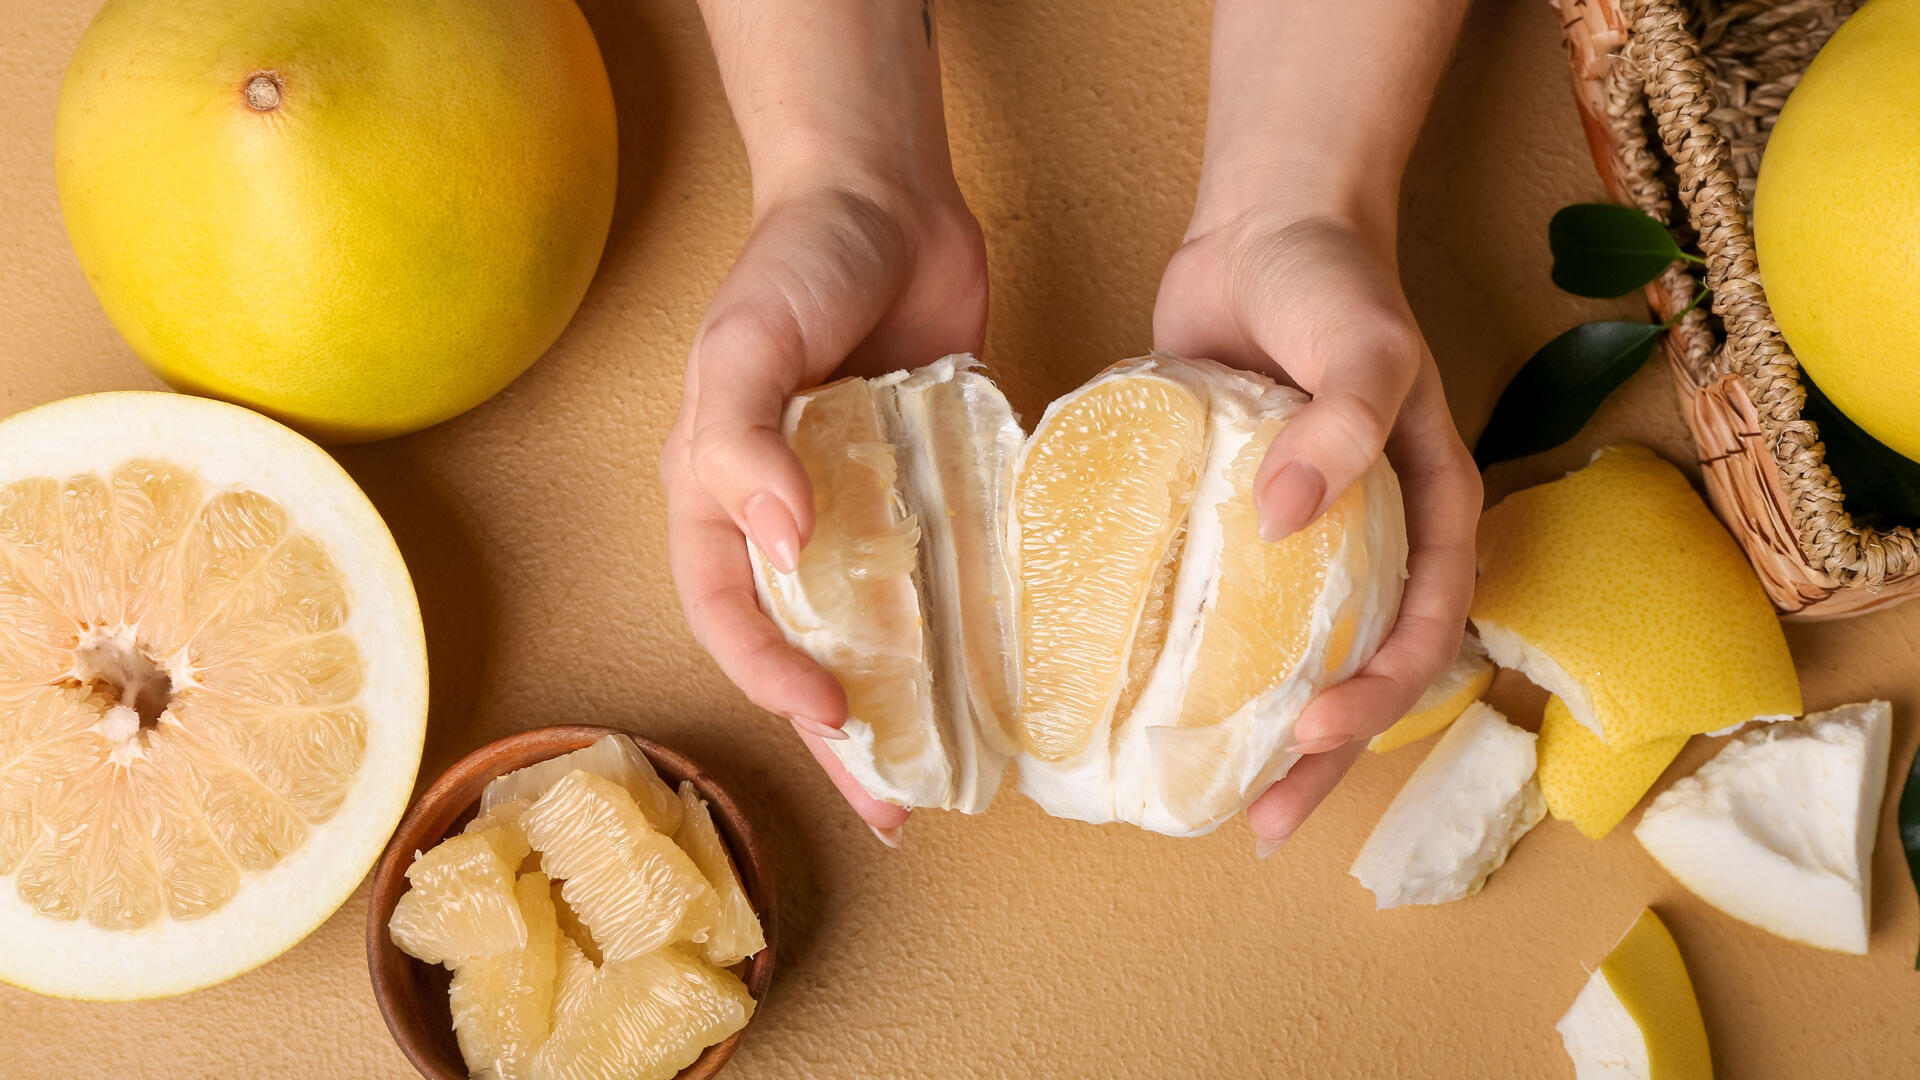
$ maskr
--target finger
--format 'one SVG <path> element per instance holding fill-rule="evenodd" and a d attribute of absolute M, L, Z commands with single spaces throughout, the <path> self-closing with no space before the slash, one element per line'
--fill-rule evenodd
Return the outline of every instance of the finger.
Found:
<path fill-rule="evenodd" d="M 1400 476 L 1409 534 L 1408 577 L 1396 620 L 1386 640 L 1354 677 L 1319 694 L 1305 709 L 1295 729 L 1295 750 L 1324 750 L 1349 740 L 1361 740 L 1383 731 L 1407 712 L 1457 653 L 1475 576 L 1474 540 L 1481 502 L 1480 479 L 1446 412 L 1436 375 L 1423 373 L 1386 451 Z"/>
<path fill-rule="evenodd" d="M 690 629 L 727 675 L 756 705 L 787 718 L 803 728 L 836 735 L 846 716 L 846 698 L 838 682 L 814 660 L 789 644 L 760 608 L 752 582 L 747 549 L 739 530 L 684 472 L 684 466 L 668 470 L 670 570 Z"/>
<path fill-rule="evenodd" d="M 870 827 L 885 845 L 896 848 L 900 846 L 900 831 L 911 812 L 905 808 L 874 798 L 852 776 L 826 742 L 817 736 L 803 731 L 801 737 L 820 765 L 858 816 Z"/>
<path fill-rule="evenodd" d="M 1393 316 L 1384 315 L 1371 329 L 1323 346 L 1333 352 L 1323 358 L 1323 374 L 1313 389 L 1313 399 L 1288 421 L 1271 443 L 1254 480 L 1261 536 L 1269 540 L 1283 539 L 1318 518 L 1378 457 L 1424 357 L 1424 345 Z M 1290 360 L 1283 352 L 1269 352 L 1284 369 Z M 1280 337 L 1262 334 L 1263 345 L 1280 343 Z"/>
<path fill-rule="evenodd" d="M 1269 855 L 1289 838 L 1326 797 L 1350 768 L 1365 747 L 1359 743 L 1349 743 L 1331 751 L 1301 757 L 1283 778 L 1273 784 L 1250 805 L 1247 811 L 1248 825 L 1256 836 L 1259 855 Z"/>
<path fill-rule="evenodd" d="M 692 349 L 689 378 L 700 387 L 689 432 L 692 469 L 700 484 L 728 516 L 782 571 L 791 572 L 813 527 L 812 487 L 782 434 L 782 420 L 790 395 L 827 377 L 871 330 L 896 295 L 906 267 L 904 246 L 890 226 L 873 223 L 867 240 L 845 235 L 869 231 L 859 224 L 824 230 L 809 222 L 775 218 L 758 227 L 715 297 Z"/>

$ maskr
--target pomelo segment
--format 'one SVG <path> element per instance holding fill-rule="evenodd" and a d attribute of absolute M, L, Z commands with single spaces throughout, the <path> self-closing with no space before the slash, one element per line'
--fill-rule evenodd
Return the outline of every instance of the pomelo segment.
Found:
<path fill-rule="evenodd" d="M 586 747 L 497 777 L 484 788 L 479 806 L 482 815 L 503 803 L 516 801 L 529 805 L 544 795 L 560 779 L 577 768 L 624 786 L 654 829 L 671 835 L 680 825 L 682 803 L 677 795 L 659 776 L 648 758 L 629 737 L 611 732 Z"/>
<path fill-rule="evenodd" d="M 787 638 L 835 675 L 848 695 L 847 739 L 827 743 L 869 794 L 899 804 L 979 812 L 990 803 L 1015 742 L 1009 651 L 1012 592 L 1000 527 L 1021 432 L 1005 399 L 965 356 L 950 356 L 913 372 L 839 381 L 796 396 L 789 402 L 783 428 L 813 487 L 816 525 L 794 574 L 781 574 L 757 551 L 753 562 L 762 604 Z"/>
<path fill-rule="evenodd" d="M 1273 544 L 1259 538 L 1252 482 L 1269 443 L 1305 398 L 1258 376 L 1212 363 L 1159 354 L 1123 362 L 1056 404 L 1031 438 L 1016 484 L 1049 474 L 1047 444 L 1116 445 L 1173 422 L 1186 433 L 1169 491 L 1180 493 L 1143 515 L 1124 513 L 1143 540 L 1124 559 L 1090 555 L 1085 572 L 1104 579 L 1106 590 L 1136 589 L 1142 609 L 1115 632 L 1098 619 L 1082 619 L 1073 589 L 1049 594 L 1054 563 L 1028 560 L 1030 551 L 1095 549 L 1113 536 L 1101 480 L 1077 493 L 1020 489 L 1011 526 L 1018 538 L 1021 619 L 1030 605 L 1053 605 L 1057 638 L 1022 638 L 1022 700 L 1077 696 L 1097 684 L 1067 658 L 1075 651 L 1126 658 L 1109 697 L 1113 711 L 1091 726 L 1087 746 L 1057 762 L 1032 753 L 1020 761 L 1022 790 L 1053 814 L 1093 821 L 1123 820 L 1171 835 L 1198 835 L 1225 821 L 1289 768 L 1292 725 L 1316 689 L 1351 674 L 1379 646 L 1397 609 L 1406 549 L 1397 481 L 1382 460 L 1306 529 Z M 1110 464 L 1117 475 L 1152 475 L 1161 457 L 1138 448 L 1121 452 Z M 1198 414 L 1166 405 L 1175 386 Z M 1081 410 L 1089 399 L 1107 401 L 1103 408 Z"/>
<path fill-rule="evenodd" d="M 576 965 L 551 1038 L 534 1057 L 532 1076 L 539 1080 L 670 1080 L 706 1048 L 744 1027 L 756 1003 L 735 975 L 669 947 L 632 958 L 611 962 L 590 973 Z"/>
<path fill-rule="evenodd" d="M 629 959 L 681 940 L 705 941 L 720 900 L 692 860 L 670 838 L 654 829 L 622 786 L 583 770 L 572 771 L 551 787 L 520 819 L 528 839 L 540 855 L 545 874 L 561 881 L 562 898 L 587 926 L 606 962 Z"/>
<path fill-rule="evenodd" d="M 430 963 L 453 965 L 522 948 L 527 944 L 527 927 L 514 895 L 515 871 L 520 855 L 508 860 L 496 844 L 503 829 L 484 833 L 465 833 L 449 838 L 416 858 L 406 872 L 410 887 L 400 896 L 388 925 L 393 941 L 408 954 Z"/>
<path fill-rule="evenodd" d="M 688 854 L 719 898 L 715 918 L 701 951 L 706 960 L 725 968 L 760 951 L 766 944 L 762 927 L 735 869 L 731 858 L 714 824 L 706 803 L 700 798 L 690 782 L 683 782 L 678 792 L 685 809 L 682 826 L 672 839 Z"/>
<path fill-rule="evenodd" d="M 459 1049 L 472 1075 L 502 1080 L 526 1080 L 530 1075 L 532 1057 L 551 1032 L 556 991 L 559 935 L 549 880 L 538 871 L 520 875 L 512 892 L 528 931 L 524 947 L 461 964 L 455 971 L 449 989 L 450 1010 Z"/>
<path fill-rule="evenodd" d="M 172 394 L 116 393 L 65 400 L 0 422 L 0 872 L 15 878 L 0 890 L 0 978 L 44 993 L 93 998 L 156 997 L 214 983 L 272 958 L 306 934 L 349 894 L 377 856 L 411 792 L 424 725 L 427 669 L 416 602 L 403 565 L 381 521 L 351 480 L 320 449 L 275 423 L 232 406 Z"/>

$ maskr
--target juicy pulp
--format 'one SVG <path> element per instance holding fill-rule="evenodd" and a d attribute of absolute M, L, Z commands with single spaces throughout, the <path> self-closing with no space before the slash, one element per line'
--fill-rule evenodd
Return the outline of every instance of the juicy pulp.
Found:
<path fill-rule="evenodd" d="M 512 893 L 528 930 L 525 946 L 458 965 L 450 983 L 449 1004 L 458 1047 L 472 1075 L 499 1080 L 527 1080 L 535 1051 L 546 1041 L 552 1024 L 557 973 L 558 927 L 548 877 L 537 871 L 520 875 Z"/>
<path fill-rule="evenodd" d="M 411 793 L 425 720 L 426 666 L 417 608 L 403 562 L 373 507 L 326 453 L 276 423 L 232 406 L 175 394 L 135 392 L 66 399 L 0 422 L 0 875 L 14 875 L 0 890 L 0 978 L 47 994 L 112 999 L 163 996 L 219 982 L 278 955 L 334 911 L 371 867 Z"/>
<path fill-rule="evenodd" d="M 569 907 L 590 929 L 606 962 L 628 959 L 680 940 L 704 941 L 720 901 L 689 856 L 650 824 L 623 787 L 600 776 L 575 769 L 553 785 L 520 819 L 530 844 L 540 852 L 542 868 L 549 877 L 561 880 L 561 895 Z"/>
<path fill-rule="evenodd" d="M 703 956 L 716 966 L 727 967 L 760 951 L 766 944 L 761 923 L 742 885 L 726 847 L 714 824 L 706 803 L 698 796 L 691 782 L 683 782 L 678 794 L 685 808 L 681 827 L 673 839 L 689 856 L 719 897 L 714 920 L 702 949 Z"/>

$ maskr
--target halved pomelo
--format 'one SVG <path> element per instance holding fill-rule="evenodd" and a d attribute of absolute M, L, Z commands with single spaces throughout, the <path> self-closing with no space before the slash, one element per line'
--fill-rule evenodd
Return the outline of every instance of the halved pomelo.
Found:
<path fill-rule="evenodd" d="M 0 421 L 0 878 L 0 964 L 0 979 L 46 994 L 97 999 L 145 998 L 184 992 L 232 977 L 278 955 L 315 928 L 349 895 L 378 856 L 409 798 L 419 762 L 427 702 L 426 658 L 416 598 L 401 558 L 380 518 L 347 474 L 320 449 L 277 423 L 231 405 L 181 395 L 131 392 L 71 398 Z"/>

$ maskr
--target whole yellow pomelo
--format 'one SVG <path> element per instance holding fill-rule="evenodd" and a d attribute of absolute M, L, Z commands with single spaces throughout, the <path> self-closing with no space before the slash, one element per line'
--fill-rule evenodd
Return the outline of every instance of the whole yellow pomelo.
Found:
<path fill-rule="evenodd" d="M 617 167 L 613 96 L 591 29 L 572 0 L 108 0 L 82 37 L 63 84 L 56 121 L 56 180 L 73 249 L 110 319 L 149 366 L 175 387 L 253 406 L 324 440 L 365 440 L 416 430 L 463 412 L 505 387 L 548 348 L 574 313 L 596 268 L 611 221 Z"/>
<path fill-rule="evenodd" d="M 1767 144 L 1753 203 L 1758 262 L 1769 302 L 1788 344 L 1812 378 L 1844 414 L 1886 445 L 1920 461 L 1920 0 L 1872 0 L 1842 25 L 1817 56 L 1790 97 Z"/>

